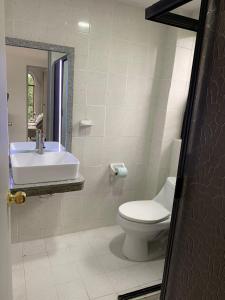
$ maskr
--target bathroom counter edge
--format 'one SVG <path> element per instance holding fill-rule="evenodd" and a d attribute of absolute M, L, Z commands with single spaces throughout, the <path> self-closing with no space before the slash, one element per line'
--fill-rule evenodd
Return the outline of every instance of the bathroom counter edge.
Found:
<path fill-rule="evenodd" d="M 19 191 L 21 191 L 25 192 L 27 196 L 36 196 L 52 194 L 70 192 L 75 191 L 79 191 L 83 189 L 85 180 L 81 174 L 77 179 L 64 181 L 52 182 L 40 183 L 19 185 L 15 184 L 11 175 L 10 173 L 10 189 L 11 193 L 15 193 Z"/>

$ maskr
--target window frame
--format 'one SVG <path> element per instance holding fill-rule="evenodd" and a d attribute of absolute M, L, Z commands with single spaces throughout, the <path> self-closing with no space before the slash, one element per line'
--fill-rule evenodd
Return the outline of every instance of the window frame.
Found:
<path fill-rule="evenodd" d="M 28 109 L 29 109 L 28 97 L 28 93 L 29 87 L 32 87 L 33 93 L 32 92 L 33 96 L 33 104 L 32 102 L 33 106 L 32 104 L 33 108 L 33 111 L 32 116 L 33 114 L 32 118 L 34 118 L 35 111 L 34 111 L 35 95 L 34 91 L 35 89 L 35 82 L 34 77 L 28 70 L 27 73 L 27 118 L 29 123 L 30 121 Z M 32 78 L 33 82 L 33 84 L 30 84 L 28 78 L 29 74 Z"/>

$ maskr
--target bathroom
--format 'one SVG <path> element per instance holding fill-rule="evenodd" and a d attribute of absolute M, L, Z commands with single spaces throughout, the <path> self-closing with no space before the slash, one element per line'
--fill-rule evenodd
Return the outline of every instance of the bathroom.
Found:
<path fill-rule="evenodd" d="M 26 202 L 21 205 L 12 205 L 10 213 L 11 223 L 13 300 L 93 300 L 115 300 L 119 296 L 160 284 L 162 279 L 169 227 L 169 222 L 161 237 L 158 231 L 153 238 L 150 257 L 125 257 L 123 250 L 125 234 L 118 216 L 119 207 L 132 201 L 153 199 L 165 185 L 168 177 L 173 179 L 172 202 L 179 159 L 183 122 L 188 94 L 195 47 L 195 32 L 145 20 L 145 8 L 158 1 L 144 0 L 54 0 L 5 0 L 6 69 L 7 75 L 9 142 L 36 142 L 37 136 L 27 109 L 27 90 L 33 90 L 33 117 L 43 115 L 43 129 L 46 141 L 60 141 L 64 150 L 72 153 L 79 162 L 79 174 L 75 182 L 43 189 L 28 181 Z M 54 114 L 57 109 L 48 110 L 52 89 L 51 84 L 57 81 L 49 66 L 50 57 L 56 55 L 52 65 L 67 56 L 64 76 L 67 92 L 64 96 L 65 113 L 60 121 L 61 137 L 55 139 L 55 130 L 50 131 L 55 125 Z M 43 74 L 42 110 L 38 111 L 35 105 L 37 87 L 35 73 L 38 69 Z M 176 12 L 194 18 L 198 17 L 200 1 L 193 1 Z M 171 211 L 159 212 L 158 220 L 168 220 Z M 20 183 L 18 175 L 18 184 L 11 190 L 17 190 Z M 19 67 L 24 62 L 26 66 L 21 71 Z M 44 155 L 50 154 L 46 149 L 42 149 Z M 34 79 L 29 85 L 28 75 Z M 26 191 L 21 186 L 20 191 Z"/>

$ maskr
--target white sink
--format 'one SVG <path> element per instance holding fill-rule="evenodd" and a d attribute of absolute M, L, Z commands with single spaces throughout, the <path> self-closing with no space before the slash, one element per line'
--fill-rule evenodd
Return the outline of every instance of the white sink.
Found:
<path fill-rule="evenodd" d="M 12 142 L 14 143 L 10 143 L 10 152 L 11 154 L 18 153 L 31 152 L 35 152 L 36 144 L 36 142 Z M 58 152 L 65 151 L 65 149 L 62 145 L 57 142 L 45 142 L 44 144 L 45 148 L 44 151 L 49 152 Z"/>
<path fill-rule="evenodd" d="M 46 152 L 41 155 L 34 152 L 28 152 L 26 153 L 16 153 L 10 155 L 11 161 L 13 179 L 15 184 L 23 184 L 38 183 L 58 181 L 71 180 L 76 179 L 79 175 L 79 168 L 80 162 L 75 156 L 68 152 Z"/>

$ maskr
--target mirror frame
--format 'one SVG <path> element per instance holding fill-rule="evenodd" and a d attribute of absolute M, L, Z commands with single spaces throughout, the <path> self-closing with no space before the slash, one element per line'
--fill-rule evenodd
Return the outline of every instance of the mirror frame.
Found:
<path fill-rule="evenodd" d="M 73 109 L 74 77 L 74 67 L 75 53 L 75 49 L 72 47 L 63 46 L 59 45 L 33 41 L 16 38 L 6 37 L 5 42 L 6 46 L 11 46 L 18 47 L 35 49 L 40 50 L 57 52 L 61 53 L 65 53 L 67 55 L 68 63 L 68 100 L 67 107 L 68 107 L 66 115 L 67 125 L 67 130 L 65 140 L 65 147 L 67 151 L 71 152 L 72 146 L 72 140 L 73 118 Z M 53 115 L 53 111 L 48 110 L 47 118 L 52 120 Z M 48 137 L 51 137 L 52 125 L 48 130 Z M 50 97 L 52 91 L 48 91 L 48 97 Z"/>

